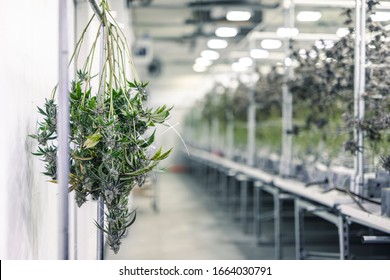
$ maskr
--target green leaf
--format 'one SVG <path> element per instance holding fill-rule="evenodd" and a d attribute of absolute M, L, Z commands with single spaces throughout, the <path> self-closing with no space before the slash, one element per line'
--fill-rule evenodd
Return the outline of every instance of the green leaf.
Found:
<path fill-rule="evenodd" d="M 170 149 L 166 152 L 160 156 L 158 160 L 162 160 L 167 158 L 171 152 L 172 150 L 172 148 Z"/>
<path fill-rule="evenodd" d="M 88 148 L 92 148 L 97 145 L 100 141 L 102 137 L 103 136 L 99 133 L 95 133 L 87 137 L 87 139 L 84 144 L 83 146 L 88 149 Z"/>
<path fill-rule="evenodd" d="M 160 147 L 160 149 L 152 156 L 151 160 L 158 160 L 158 157 L 161 155 L 162 151 L 162 147 Z"/>
<path fill-rule="evenodd" d="M 100 226 L 98 222 L 95 220 L 94 222 L 97 228 L 98 228 L 107 234 L 110 234 L 107 230 Z"/>
<path fill-rule="evenodd" d="M 133 177 L 133 176 L 137 176 L 143 174 L 144 174 L 152 170 L 158 163 L 157 161 L 149 165 L 148 166 L 133 172 L 127 173 L 125 173 L 125 175 Z M 123 178 L 123 180 L 127 180 L 130 178 Z"/>
<path fill-rule="evenodd" d="M 166 109 L 166 105 L 164 105 L 162 106 L 158 108 L 157 107 L 156 114 L 158 114 L 162 112 Z"/>
<path fill-rule="evenodd" d="M 128 222 L 130 223 L 126 224 L 124 228 L 128 228 L 129 227 L 135 222 L 136 218 L 136 212 L 134 209 L 133 213 L 134 211 L 134 215 L 133 218 Z"/>
<path fill-rule="evenodd" d="M 40 114 L 47 116 L 47 113 L 39 107 L 37 107 Z"/>
<path fill-rule="evenodd" d="M 155 134 L 156 130 L 154 130 L 153 134 L 145 141 L 144 142 L 141 146 L 143 148 L 145 148 L 149 146 L 153 143 L 155 138 Z"/>

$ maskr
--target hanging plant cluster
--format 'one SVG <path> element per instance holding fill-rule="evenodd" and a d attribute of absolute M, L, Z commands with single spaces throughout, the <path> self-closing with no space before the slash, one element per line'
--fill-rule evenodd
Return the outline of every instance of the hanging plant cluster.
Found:
<path fill-rule="evenodd" d="M 235 120 L 246 121 L 247 119 L 247 109 L 249 105 L 250 102 L 248 93 L 249 89 L 248 86 L 243 83 L 243 82 L 239 81 L 239 83 L 233 95 L 230 99 L 230 100 L 232 104 L 232 109 L 233 115 Z"/>
<path fill-rule="evenodd" d="M 268 74 L 261 78 L 257 81 L 255 89 L 255 101 L 259 109 L 259 114 L 258 114 L 260 121 L 264 121 L 273 116 L 281 117 L 282 97 L 282 88 L 284 77 L 284 71 L 278 66 L 274 66 Z"/>
<path fill-rule="evenodd" d="M 335 46 L 332 58 L 343 63 L 336 63 L 336 71 L 344 74 L 344 84 L 339 83 L 334 90 L 343 90 L 348 93 L 350 102 L 348 106 L 349 110 L 343 116 L 344 121 L 349 132 L 350 138 L 346 143 L 345 148 L 352 153 L 360 152 L 363 147 L 359 147 L 353 138 L 353 130 L 357 128 L 362 130 L 367 141 L 373 152 L 377 155 L 380 143 L 382 145 L 385 135 L 385 130 L 389 128 L 389 124 L 385 122 L 389 115 L 386 113 L 390 107 L 390 96 L 388 90 L 390 86 L 390 80 L 385 78 L 389 76 L 390 70 L 389 58 L 390 52 L 390 47 L 388 43 L 390 33 L 378 22 L 373 21 L 371 16 L 375 14 L 375 8 L 379 3 L 376 1 L 371 0 L 367 2 L 366 29 L 366 79 L 364 96 L 365 102 L 365 115 L 364 120 L 360 121 L 356 120 L 353 115 L 353 86 L 354 48 L 355 36 L 354 23 L 351 10 L 347 9 L 344 14 L 346 17 L 345 23 L 348 29 L 349 34 L 341 39 Z M 345 57 L 346 53 L 350 56 L 349 61 Z M 342 71 L 343 67 L 351 70 L 349 71 Z"/>
<path fill-rule="evenodd" d="M 134 187 L 143 185 L 148 174 L 156 167 L 159 162 L 167 157 L 171 150 L 163 152 L 161 148 L 157 150 L 152 145 L 156 136 L 155 131 L 150 134 L 150 130 L 157 124 L 164 124 L 170 113 L 170 109 L 165 106 L 154 109 L 144 107 L 149 95 L 146 90 L 147 83 L 140 82 L 134 69 L 125 36 L 112 16 L 107 1 L 103 0 L 100 5 L 101 9 L 100 27 L 87 57 L 82 68 L 78 70 L 76 79 L 71 83 L 70 93 L 70 191 L 75 191 L 76 201 L 79 207 L 85 203 L 90 195 L 94 199 L 102 198 L 106 208 L 106 226 L 101 228 L 97 220 L 96 225 L 106 233 L 108 244 L 116 254 L 120 248 L 121 240 L 127 229 L 135 220 L 136 214 L 129 210 L 128 197 Z M 48 176 L 56 183 L 57 177 L 56 165 L 57 149 L 57 108 L 54 91 L 52 98 L 46 100 L 44 106 L 37 109 L 43 118 L 38 127 L 38 132 L 30 136 L 38 141 L 38 150 L 34 154 L 42 158 L 46 165 L 44 174 Z M 102 35 L 102 25 L 105 30 L 104 44 L 105 58 L 103 72 L 98 75 L 92 72 L 96 46 Z M 76 46 L 72 59 L 78 65 L 79 55 L 85 35 L 95 15 L 89 22 Z M 129 64 L 132 68 L 135 81 L 129 83 L 126 68 Z M 91 87 L 92 81 L 97 80 L 98 88 Z"/>
<path fill-rule="evenodd" d="M 227 117 L 226 113 L 232 113 L 234 119 L 239 120 L 245 121 L 247 117 L 247 107 L 249 106 L 248 89 L 243 83 L 239 82 L 240 83 L 233 94 L 228 88 L 226 88 L 222 85 L 217 84 L 211 91 L 206 94 L 203 100 L 202 105 L 202 115 L 205 119 L 210 120 L 213 118 L 219 118 L 221 122 L 225 122 Z M 219 88 L 223 88 L 223 92 L 217 94 L 216 89 Z"/>
<path fill-rule="evenodd" d="M 205 95 L 201 105 L 202 110 L 201 114 L 204 119 L 210 123 L 213 118 L 217 118 L 222 121 L 226 120 L 225 119 L 225 106 L 229 106 L 229 103 L 227 89 L 222 85 L 217 83 L 209 92 Z"/>
<path fill-rule="evenodd" d="M 345 150 L 354 154 L 362 150 L 355 141 L 353 131 L 358 127 L 362 130 L 372 150 L 376 151 L 379 143 L 383 140 L 385 130 L 389 128 L 389 117 L 387 113 L 390 106 L 388 89 L 390 85 L 390 80 L 385 78 L 390 74 L 389 57 L 390 53 L 389 38 L 389 32 L 378 22 L 374 22 L 371 17 L 375 12 L 377 1 L 369 0 L 367 4 L 366 41 L 366 62 L 367 67 L 366 74 L 366 89 L 364 97 L 366 102 L 365 117 L 364 121 L 357 121 L 353 115 L 354 58 L 355 48 L 355 31 L 352 9 L 347 9 L 341 14 L 346 18 L 344 24 L 349 33 L 327 49 L 327 41 L 321 41 L 309 50 L 297 50 L 292 52 L 292 57 L 298 66 L 294 69 L 296 77 L 288 83 L 294 96 L 294 110 L 302 113 L 301 107 L 309 106 L 310 110 L 305 117 L 306 125 L 301 129 L 309 129 L 312 125 L 323 130 L 323 138 L 329 133 L 325 128 L 329 123 L 330 117 L 342 119 L 345 125 L 344 129 L 340 128 L 330 133 L 339 133 L 346 129 L 349 136 L 345 144 Z"/>
<path fill-rule="evenodd" d="M 259 147 L 262 152 L 267 154 L 271 152 L 273 153 L 280 154 L 281 150 L 282 134 L 281 135 L 282 128 L 282 124 L 281 120 L 282 116 L 282 91 L 284 79 L 284 71 L 283 67 L 277 65 L 272 67 L 269 73 L 260 76 L 254 88 L 254 98 L 256 105 L 256 118 L 257 122 L 256 127 L 256 139 L 258 139 Z"/>
<path fill-rule="evenodd" d="M 337 42 L 333 46 L 333 42 L 320 40 L 308 50 L 302 49 L 296 50 L 292 50 L 291 57 L 295 64 L 294 73 L 294 78 L 287 82 L 293 95 L 294 109 L 294 118 L 304 118 L 304 123 L 296 131 L 308 131 L 315 128 L 323 131 L 322 137 L 325 138 L 329 132 L 327 130 L 331 116 L 335 116 L 340 117 L 343 112 L 350 110 L 349 105 L 354 104 L 350 102 L 353 88 L 353 79 L 354 61 L 353 57 L 354 49 L 354 41 L 344 37 Z M 334 130 L 333 133 L 338 133 Z"/>

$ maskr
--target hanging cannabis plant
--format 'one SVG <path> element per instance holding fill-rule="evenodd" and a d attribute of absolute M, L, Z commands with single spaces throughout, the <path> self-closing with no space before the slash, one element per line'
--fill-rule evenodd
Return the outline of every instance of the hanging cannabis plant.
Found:
<path fill-rule="evenodd" d="M 388 112 L 390 105 L 390 97 L 389 93 L 390 81 L 387 77 L 390 72 L 390 59 L 389 32 L 378 22 L 374 22 L 371 18 L 379 1 L 367 0 L 366 31 L 366 80 L 364 97 L 365 101 L 365 116 L 363 120 L 356 120 L 354 116 L 353 102 L 355 39 L 355 29 L 352 9 L 347 9 L 341 14 L 345 18 L 344 25 L 349 34 L 341 38 L 331 48 L 326 48 L 326 41 L 313 47 L 309 50 L 294 50 L 292 57 L 298 65 L 295 70 L 295 79 L 289 82 L 290 88 L 294 95 L 294 102 L 296 101 L 295 111 L 301 114 L 305 114 L 304 106 L 310 108 L 305 117 L 306 124 L 300 130 L 307 130 L 315 127 L 322 131 L 322 138 L 342 132 L 343 138 L 347 138 L 344 143 L 345 150 L 354 154 L 362 151 L 364 147 L 359 147 L 354 138 L 354 130 L 358 128 L 362 130 L 371 152 L 376 156 L 383 147 L 386 141 L 386 130 L 390 128 L 390 116 Z M 340 120 L 344 127 L 338 129 L 335 125 Z"/>
<path fill-rule="evenodd" d="M 351 9 L 347 9 L 344 13 L 346 19 L 345 24 L 349 32 L 348 34 L 335 44 L 335 48 L 328 55 L 334 59 L 333 69 L 335 73 L 339 73 L 337 77 L 338 83 L 333 87 L 334 91 L 339 91 L 348 95 L 351 101 L 349 105 L 349 109 L 343 116 L 344 122 L 349 132 L 349 140 L 345 143 L 345 148 L 352 153 L 362 152 L 363 147 L 359 147 L 353 137 L 353 130 L 359 128 L 363 133 L 372 154 L 372 160 L 386 148 L 387 144 L 387 131 L 390 127 L 389 116 L 388 112 L 390 108 L 390 96 L 389 92 L 390 82 L 388 78 L 390 72 L 389 59 L 390 53 L 389 38 L 390 32 L 379 22 L 372 21 L 372 17 L 376 12 L 376 7 L 379 3 L 378 1 L 370 0 L 367 3 L 366 28 L 366 75 L 365 92 L 363 97 L 365 100 L 365 115 L 363 120 L 356 120 L 353 114 L 353 88 L 355 35 L 354 22 Z"/>
<path fill-rule="evenodd" d="M 275 115 L 281 116 L 282 98 L 282 86 L 284 77 L 284 73 L 279 69 L 281 68 L 277 66 L 273 66 L 268 74 L 261 76 L 258 80 L 255 87 L 255 93 L 254 98 L 259 110 L 258 114 L 261 122 Z"/>
<path fill-rule="evenodd" d="M 135 212 L 130 212 L 128 204 L 128 197 L 133 187 L 143 185 L 148 174 L 156 167 L 158 163 L 169 155 L 170 151 L 163 152 L 161 148 L 156 151 L 152 145 L 155 139 L 155 131 L 150 134 L 150 128 L 154 128 L 156 124 L 164 124 L 171 110 L 165 106 L 153 110 L 145 107 L 148 96 L 146 89 L 147 84 L 139 81 L 133 66 L 129 49 L 124 35 L 110 13 L 108 2 L 104 0 L 100 4 L 101 10 L 100 27 L 82 68 L 77 71 L 76 79 L 71 83 L 70 93 L 70 175 L 69 180 L 70 190 L 75 192 L 77 206 L 82 206 L 87 200 L 89 195 L 94 199 L 102 198 L 106 208 L 106 224 L 104 228 L 99 228 L 107 234 L 107 241 L 113 251 L 117 253 L 120 247 L 122 237 L 127 229 L 135 220 Z M 55 89 L 52 98 L 46 100 L 44 106 L 37 109 L 43 118 L 39 125 L 37 134 L 31 135 L 38 143 L 38 150 L 33 154 L 42 158 L 46 165 L 43 173 L 56 182 L 57 178 L 56 162 L 57 152 L 57 106 L 54 98 L 55 94 Z M 102 39 L 102 25 L 105 29 L 104 46 L 104 57 L 102 73 L 93 73 L 92 70 L 97 42 Z M 84 37 L 95 15 L 88 23 L 76 46 L 72 59 L 79 66 L 79 54 L 82 47 Z M 129 64 L 133 71 L 134 81 L 129 83 L 126 68 Z M 94 80 L 99 85 L 95 88 L 91 85 Z"/>
<path fill-rule="evenodd" d="M 364 119 L 360 121 L 355 119 L 353 115 L 353 102 L 350 102 L 349 109 L 344 115 L 344 122 L 349 130 L 350 139 L 347 141 L 345 146 L 347 150 L 353 153 L 361 151 L 364 147 L 359 147 L 353 137 L 352 131 L 356 128 L 362 130 L 369 146 L 374 154 L 378 154 L 380 146 L 384 145 L 385 130 L 390 127 L 384 121 L 387 117 L 387 113 L 390 103 L 388 89 L 390 86 L 390 82 L 387 77 L 390 70 L 389 63 L 390 48 L 388 44 L 389 32 L 378 22 L 371 20 L 379 1 L 367 0 L 366 31 L 366 80 L 364 97 L 365 101 L 365 115 Z M 333 66 L 336 73 L 338 73 L 338 81 L 333 90 L 343 92 L 349 95 L 351 101 L 353 101 L 352 95 L 353 91 L 355 35 L 354 22 L 351 9 L 347 9 L 344 13 L 346 19 L 345 24 L 349 32 L 348 34 L 337 42 L 334 49 L 329 55 L 335 62 Z"/>

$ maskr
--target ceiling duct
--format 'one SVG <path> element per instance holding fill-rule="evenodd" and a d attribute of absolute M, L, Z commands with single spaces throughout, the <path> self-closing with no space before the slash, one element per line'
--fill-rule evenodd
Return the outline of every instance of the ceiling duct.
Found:
<path fill-rule="evenodd" d="M 129 8 L 146 9 L 167 9 L 171 10 L 180 9 L 205 10 L 210 10 L 210 8 L 217 7 L 233 8 L 234 7 L 244 7 L 249 8 L 252 10 L 275 9 L 279 7 L 280 3 L 277 2 L 269 4 L 264 4 L 252 1 L 223 0 L 215 1 L 217 0 L 193 1 L 181 4 L 151 4 L 152 0 L 127 0 L 127 5 Z"/>
<path fill-rule="evenodd" d="M 127 0 L 127 6 L 128 8 L 133 7 L 142 7 L 149 6 L 153 0 Z"/>
<path fill-rule="evenodd" d="M 196 10 L 198 11 L 193 11 L 193 18 L 185 20 L 185 24 L 192 24 L 213 23 L 222 23 L 222 24 L 226 23 L 230 24 L 231 23 L 225 19 L 227 18 L 223 17 L 212 17 L 211 12 L 211 10 Z M 235 24 L 246 25 L 253 25 L 253 22 L 257 24 L 261 22 L 263 17 L 263 14 L 261 10 L 256 10 L 258 11 L 254 11 L 251 17 L 248 21 L 239 22 L 235 22 Z"/>

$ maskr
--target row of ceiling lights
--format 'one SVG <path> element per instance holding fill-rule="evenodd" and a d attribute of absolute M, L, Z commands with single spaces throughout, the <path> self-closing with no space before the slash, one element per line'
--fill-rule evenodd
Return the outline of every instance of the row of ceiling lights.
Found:
<path fill-rule="evenodd" d="M 269 50 L 279 49 L 282 45 L 282 41 L 277 39 L 263 39 L 260 44 L 262 49 L 258 48 L 252 49 L 250 52 L 250 57 L 242 57 L 231 65 L 234 71 L 244 71 L 254 63 L 252 59 L 264 59 L 269 57 Z M 228 46 L 228 42 L 224 39 L 210 39 L 207 43 L 209 50 L 205 50 L 201 52 L 201 56 L 196 59 L 193 69 L 196 72 L 202 72 L 206 71 L 208 67 L 212 65 L 213 61 L 217 60 L 220 56 L 216 49 L 224 49 Z M 317 11 L 300 11 L 296 17 L 299 22 L 314 22 L 319 20 L 323 15 Z M 246 21 L 250 19 L 251 15 L 250 11 L 231 11 L 226 14 L 226 19 L 230 21 Z M 215 32 L 216 37 L 227 38 L 235 37 L 238 33 L 238 29 L 234 27 L 218 27 Z M 276 35 L 282 38 L 298 36 L 299 32 L 298 28 L 288 28 L 282 27 L 277 29 Z M 390 12 L 377 12 L 370 17 L 374 21 L 390 21 Z M 334 45 L 333 41 L 327 40 L 320 40 L 315 43 L 317 48 L 330 48 Z M 339 28 L 335 34 L 339 37 L 346 36 L 349 32 L 347 28 Z"/>
<path fill-rule="evenodd" d="M 223 49 L 228 46 L 228 42 L 223 39 L 210 39 L 207 43 L 209 50 L 202 51 L 200 56 L 195 60 L 195 64 L 193 66 L 193 70 L 196 72 L 202 72 L 206 71 L 208 67 L 212 65 L 213 61 L 217 60 L 220 56 L 216 49 Z M 228 11 L 225 18 L 229 21 L 248 21 L 251 16 L 251 12 L 247 11 Z M 228 38 L 235 37 L 238 33 L 238 29 L 234 27 L 221 27 L 215 30 L 215 35 L 220 38 Z"/>

